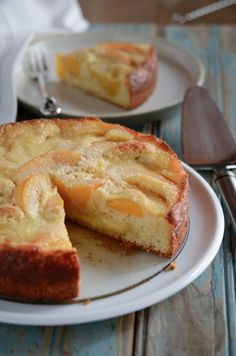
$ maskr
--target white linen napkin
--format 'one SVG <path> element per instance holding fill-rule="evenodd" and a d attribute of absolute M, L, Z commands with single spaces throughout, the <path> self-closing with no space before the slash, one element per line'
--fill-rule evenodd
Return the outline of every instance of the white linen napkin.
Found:
<path fill-rule="evenodd" d="M 14 67 L 16 64 L 18 55 L 30 36 L 36 32 L 48 32 L 52 30 L 56 30 L 61 29 L 79 32 L 85 31 L 89 25 L 88 21 L 83 16 L 78 1 L 74 0 L 0 0 L 0 34 L 1 38 L 0 43 L 0 124 L 15 121 L 17 110 L 17 101 L 14 83 Z"/>

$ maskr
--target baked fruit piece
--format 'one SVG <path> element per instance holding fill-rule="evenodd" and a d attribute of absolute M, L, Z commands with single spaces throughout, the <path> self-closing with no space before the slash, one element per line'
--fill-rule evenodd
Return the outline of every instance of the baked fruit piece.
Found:
<path fill-rule="evenodd" d="M 72 247 L 64 224 L 65 213 L 69 219 L 91 229 L 147 251 L 168 257 L 172 256 L 179 250 L 188 228 L 188 177 L 175 153 L 162 141 L 150 135 L 145 135 L 121 126 L 107 123 L 95 118 L 61 120 L 57 119 L 28 121 L 0 126 L 0 295 L 21 299 L 36 301 L 62 300 L 77 297 L 79 290 L 79 263 L 76 250 Z"/>
<path fill-rule="evenodd" d="M 157 59 L 156 50 L 153 45 L 145 44 L 137 44 L 114 42 L 108 43 L 101 43 L 92 48 L 79 50 L 66 54 L 58 54 L 56 57 L 56 69 L 58 77 L 63 81 L 90 94 L 126 109 L 132 109 L 143 103 L 151 94 L 155 88 L 157 75 Z"/>

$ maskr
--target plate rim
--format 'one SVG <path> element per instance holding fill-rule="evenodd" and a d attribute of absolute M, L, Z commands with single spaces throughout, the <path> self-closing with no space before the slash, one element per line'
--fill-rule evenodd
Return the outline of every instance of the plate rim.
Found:
<path fill-rule="evenodd" d="M 167 39 L 155 37 L 151 35 L 137 34 L 130 31 L 117 31 L 109 29 L 108 31 L 102 30 L 92 30 L 86 31 L 82 33 L 69 33 L 66 31 L 54 31 L 43 34 L 37 34 L 30 39 L 27 44 L 24 48 L 21 54 L 15 69 L 15 75 L 16 77 L 20 67 L 21 61 L 24 53 L 28 50 L 29 47 L 38 43 L 53 40 L 62 37 L 82 37 L 86 38 L 88 36 L 107 36 L 108 34 L 112 36 L 120 36 L 125 38 L 127 36 L 133 36 L 143 41 L 147 40 L 157 45 L 157 51 L 158 49 L 158 42 L 162 45 L 168 46 L 172 48 L 182 52 L 195 64 L 198 69 L 198 78 L 194 85 L 203 86 L 206 78 L 206 71 L 204 66 L 200 59 L 195 56 L 189 51 Z M 161 107 L 156 110 L 143 111 L 136 113 L 132 113 L 129 111 L 125 111 L 121 113 L 113 113 L 109 115 L 104 115 L 100 114 L 100 117 L 105 120 L 114 120 L 119 119 L 121 122 L 134 117 L 138 118 L 142 116 L 152 115 L 156 114 L 160 114 L 166 111 L 166 110 L 170 110 L 178 106 L 183 102 L 183 98 L 181 99 L 172 100 L 168 105 Z M 40 108 L 32 104 L 23 97 L 16 88 L 16 92 L 18 100 L 31 110 L 41 114 L 39 109 Z M 81 114 L 76 114 L 67 110 L 67 112 L 62 111 L 61 117 L 81 117 L 85 115 Z"/>
<path fill-rule="evenodd" d="M 184 166 L 190 175 L 197 179 L 198 183 L 205 188 L 212 203 L 214 207 L 215 211 L 217 226 L 213 241 L 208 250 L 201 254 L 200 260 L 178 279 L 171 283 L 171 289 L 168 283 L 160 291 L 156 291 L 143 297 L 143 295 L 136 296 L 135 301 L 131 300 L 125 301 L 121 305 L 117 306 L 117 301 L 127 294 L 134 295 L 136 290 L 140 288 L 143 289 L 143 286 L 136 287 L 133 290 L 97 301 L 82 307 L 87 308 L 82 311 L 78 309 L 78 313 L 71 313 L 66 319 L 64 314 L 53 315 L 53 319 L 46 313 L 46 318 L 44 313 L 41 314 L 40 311 L 27 314 L 23 312 L 19 313 L 0 311 L 0 322 L 24 325 L 68 325 L 79 324 L 98 321 L 116 317 L 130 313 L 145 308 L 162 301 L 177 293 L 196 279 L 209 265 L 215 257 L 220 247 L 224 233 L 224 214 L 220 203 L 213 189 L 201 175 L 188 165 L 184 164 Z M 55 305 L 45 305 L 58 308 L 69 308 L 70 304 Z M 104 301 L 108 301 L 108 306 L 100 306 Z M 150 287 L 156 278 L 146 284 Z M 8 303 L 12 303 L 20 305 L 22 303 L 7 301 Z M 90 310 L 90 305 L 95 306 L 95 310 Z M 116 303 L 111 304 L 114 298 Z M 0 300 L 0 302 L 7 302 L 4 300 Z M 28 303 L 31 307 L 35 305 Z M 76 304 L 81 307 L 81 303 Z"/>

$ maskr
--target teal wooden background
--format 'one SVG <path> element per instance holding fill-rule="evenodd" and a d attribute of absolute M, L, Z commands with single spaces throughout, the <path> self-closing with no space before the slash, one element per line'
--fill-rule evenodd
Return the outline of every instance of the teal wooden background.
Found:
<path fill-rule="evenodd" d="M 236 337 L 235 270 L 235 237 L 227 219 L 223 243 L 214 261 L 196 281 L 183 290 L 172 297 L 158 304 L 144 310 L 124 316 L 104 321 L 72 326 L 41 327 L 0 324 L 0 356 L 17 355 L 59 355 L 63 356 L 76 355 L 87 356 L 138 355 L 175 355 L 179 356 L 186 355 L 223 355 L 227 356 L 236 355 Z M 210 27 L 206 26 L 164 27 L 145 25 L 94 25 L 92 30 L 114 29 L 162 37 L 188 50 L 202 61 L 207 71 L 206 87 L 224 113 L 226 121 L 234 134 L 236 127 L 236 26 Z M 140 131 L 150 132 L 163 138 L 181 157 L 180 134 L 181 115 L 179 111 L 167 120 L 137 127 Z M 212 178 L 210 173 L 205 173 L 204 177 L 212 184 Z"/>

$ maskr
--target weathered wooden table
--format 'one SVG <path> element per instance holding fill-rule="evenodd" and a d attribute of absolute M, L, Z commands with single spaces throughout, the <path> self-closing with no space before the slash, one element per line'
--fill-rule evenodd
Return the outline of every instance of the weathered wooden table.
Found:
<path fill-rule="evenodd" d="M 0 324 L 0 355 L 60 355 L 64 356 L 75 355 L 118 355 L 123 356 L 138 355 L 174 355 L 178 356 L 187 355 L 227 355 L 231 356 L 236 355 L 236 315 L 235 292 L 235 236 L 226 218 L 226 227 L 223 243 L 215 259 L 205 272 L 193 283 L 183 290 L 172 297 L 152 307 L 124 316 L 104 321 L 80 325 L 49 327 L 17 326 L 5 324 Z M 236 27 L 231 26 L 213 27 L 204 26 L 180 27 L 170 27 L 160 28 L 154 25 L 120 25 L 112 26 L 96 25 L 94 29 L 103 29 L 108 27 L 166 38 L 191 52 L 204 63 L 207 73 L 206 86 L 211 94 L 225 114 L 225 119 L 233 132 L 236 128 Z M 181 157 L 180 142 L 180 112 L 169 119 L 151 124 L 147 124 L 139 129 L 152 132 L 163 138 Z M 20 106 L 18 119 L 34 117 Z M 203 176 L 211 183 L 211 174 L 207 173 Z"/>

